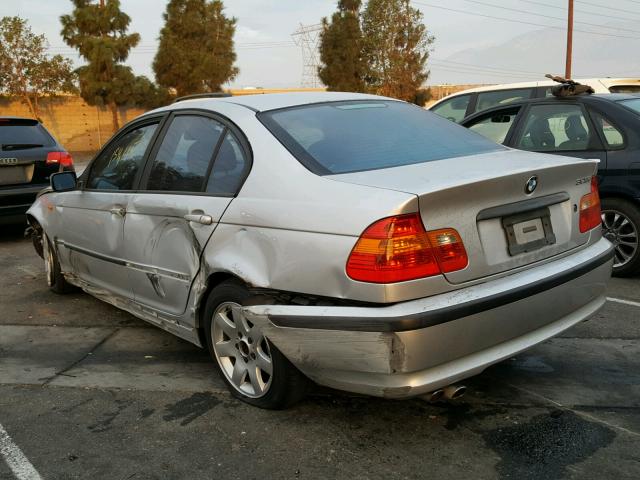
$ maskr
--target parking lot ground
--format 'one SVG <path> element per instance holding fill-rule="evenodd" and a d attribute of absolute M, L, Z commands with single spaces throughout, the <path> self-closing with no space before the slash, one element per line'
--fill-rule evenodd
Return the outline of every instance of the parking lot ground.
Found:
<path fill-rule="evenodd" d="M 0 479 L 31 478 L 36 470 L 42 479 L 95 478 L 117 479 L 386 478 L 573 479 L 640 479 L 640 343 L 640 279 L 613 279 L 608 294 L 612 299 L 596 317 L 531 350 L 492 367 L 466 383 L 469 393 L 458 402 L 430 404 L 420 399 L 399 402 L 348 395 L 319 389 L 290 411 L 263 411 L 234 400 L 226 391 L 206 352 L 80 292 L 60 297 L 47 291 L 41 261 L 19 229 L 1 227 L 0 240 L 0 454 Z"/>

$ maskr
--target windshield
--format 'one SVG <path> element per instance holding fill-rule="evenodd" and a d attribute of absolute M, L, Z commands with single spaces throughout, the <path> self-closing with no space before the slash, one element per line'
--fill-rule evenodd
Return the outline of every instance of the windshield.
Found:
<path fill-rule="evenodd" d="M 621 104 L 629 109 L 634 111 L 636 113 L 640 114 L 640 98 L 635 98 L 637 99 L 624 100 L 620 101 Z"/>
<path fill-rule="evenodd" d="M 416 106 L 397 101 L 370 100 L 335 102 L 283 109 L 259 114 L 260 120 L 297 159 L 310 170 L 318 174 L 335 174 L 393 167 L 500 150 L 504 148 L 458 125 Z"/>
<path fill-rule="evenodd" d="M 54 141 L 41 125 L 36 120 L 10 119 L 0 119 L 0 145 L 9 147 L 12 146 L 18 147 L 23 146 L 50 146 L 54 144 Z"/>

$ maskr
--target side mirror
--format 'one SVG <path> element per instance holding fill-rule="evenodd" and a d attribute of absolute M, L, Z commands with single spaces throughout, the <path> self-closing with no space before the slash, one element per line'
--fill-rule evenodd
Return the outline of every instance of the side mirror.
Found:
<path fill-rule="evenodd" d="M 77 186 L 77 178 L 75 172 L 69 171 L 59 172 L 52 175 L 51 174 L 50 181 L 52 189 L 56 192 L 63 192 L 68 191 L 75 190 Z"/>

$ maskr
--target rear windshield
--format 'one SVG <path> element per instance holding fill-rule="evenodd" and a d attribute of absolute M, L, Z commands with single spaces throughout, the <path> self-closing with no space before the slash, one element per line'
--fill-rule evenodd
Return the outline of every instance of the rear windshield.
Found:
<path fill-rule="evenodd" d="M 46 130 L 36 120 L 8 119 L 4 119 L 0 118 L 0 144 L 3 150 L 13 150 L 18 149 L 22 146 L 27 148 L 35 146 L 50 146 L 54 144 L 53 140 Z"/>
<path fill-rule="evenodd" d="M 313 172 L 321 175 L 344 173 L 393 167 L 500 150 L 504 148 L 458 125 L 421 108 L 401 101 L 357 101 L 335 102 L 276 110 L 259 114 L 260 120 L 297 159 Z"/>
<path fill-rule="evenodd" d="M 611 86 L 608 90 L 612 93 L 640 93 L 640 85 L 618 85 L 614 86 Z"/>
<path fill-rule="evenodd" d="M 633 99 L 620 101 L 620 105 L 621 104 L 629 109 L 634 111 L 636 113 L 640 114 L 640 98 L 636 98 L 638 99 Z"/>

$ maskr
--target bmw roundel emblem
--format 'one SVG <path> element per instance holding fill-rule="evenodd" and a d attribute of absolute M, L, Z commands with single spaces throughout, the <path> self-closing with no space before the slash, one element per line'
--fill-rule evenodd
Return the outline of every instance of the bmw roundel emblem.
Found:
<path fill-rule="evenodd" d="M 533 193 L 536 189 L 538 185 L 538 177 L 534 175 L 528 179 L 525 185 L 525 191 L 528 195 L 529 194 Z"/>

